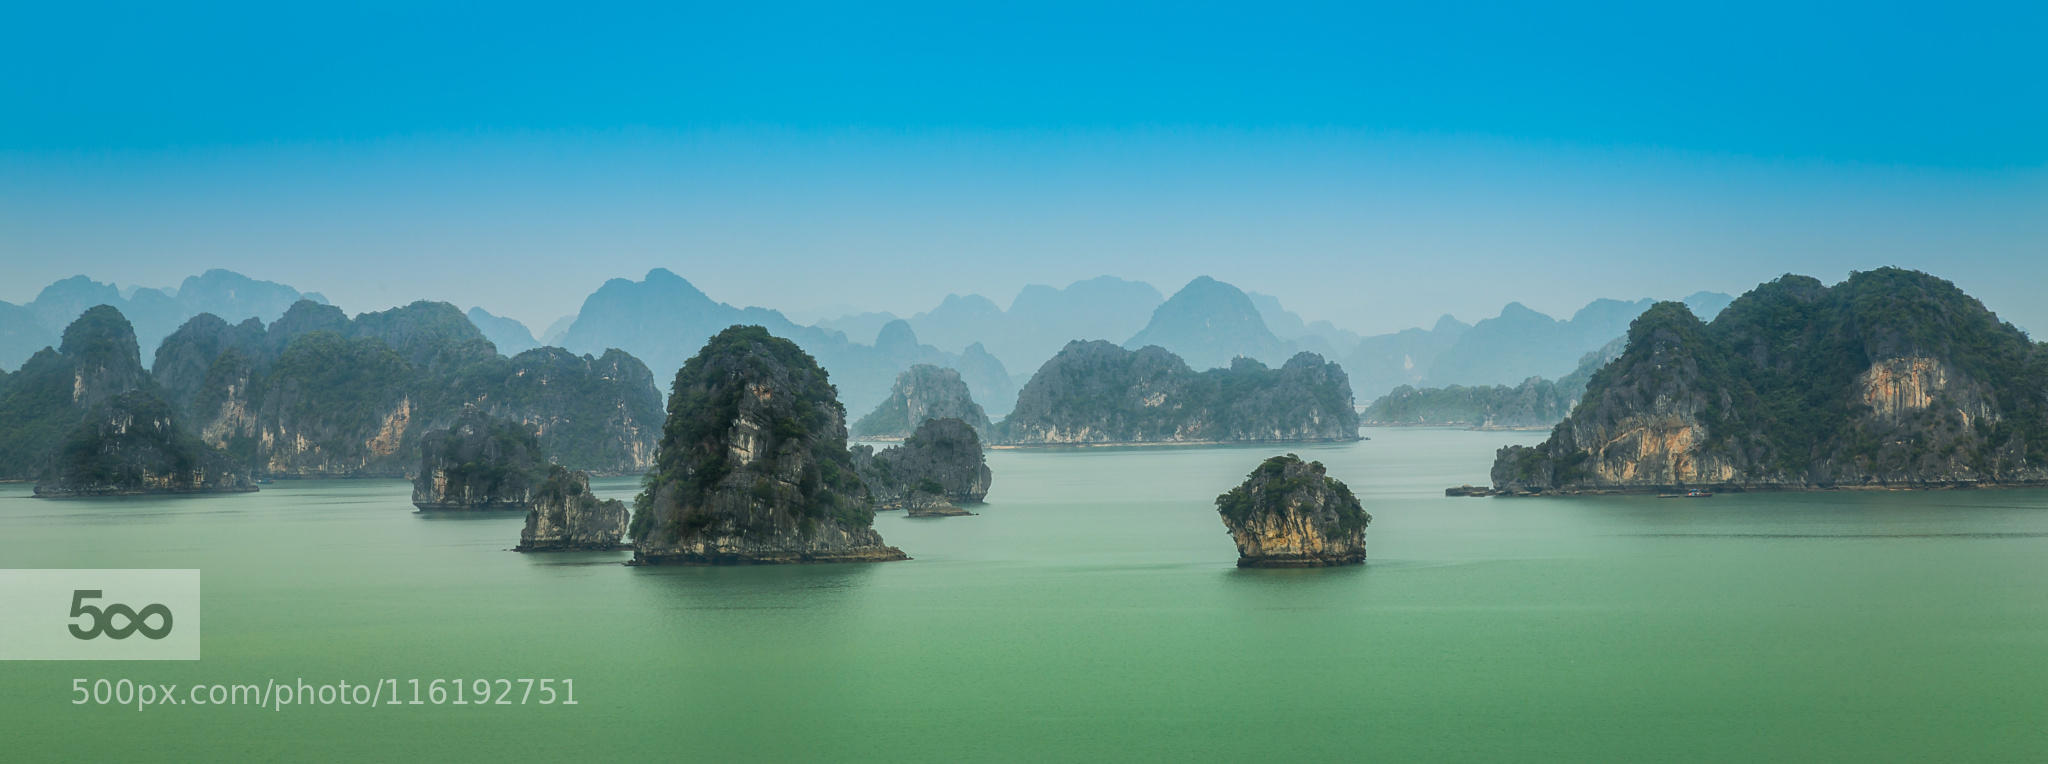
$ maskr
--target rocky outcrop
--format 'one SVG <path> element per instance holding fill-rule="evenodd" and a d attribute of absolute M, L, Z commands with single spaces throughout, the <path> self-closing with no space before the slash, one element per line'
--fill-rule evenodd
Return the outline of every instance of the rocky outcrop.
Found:
<path fill-rule="evenodd" d="M 42 498 L 92 496 L 235 492 L 256 491 L 257 487 L 246 472 L 181 428 L 169 405 L 154 394 L 138 389 L 114 396 L 94 407 L 55 453 L 42 479 L 34 486 L 34 495 Z"/>
<path fill-rule="evenodd" d="M 551 465 L 547 477 L 532 491 L 532 501 L 517 551 L 528 552 L 564 551 L 612 551 L 625 548 L 621 542 L 629 526 L 629 514 L 623 503 L 617 500 L 599 500 L 591 492 L 587 473 Z"/>
<path fill-rule="evenodd" d="M 1249 358 L 1237 358 L 1229 368 L 1196 372 L 1163 348 L 1149 347 L 1131 351 L 1103 341 L 1075 341 L 1040 369 L 1025 387 L 1012 414 L 996 426 L 990 441 L 1004 445 L 1085 445 L 1159 443 L 1347 441 L 1358 440 L 1358 416 L 1353 407 L 1349 380 L 1341 368 L 1312 353 L 1300 353 L 1276 370 Z"/>
<path fill-rule="evenodd" d="M 1321 462 L 1305 462 L 1293 454 L 1268 458 L 1239 486 L 1217 497 L 1216 506 L 1239 551 L 1238 567 L 1314 567 L 1362 563 L 1366 558 L 1365 530 L 1372 519 L 1349 488 L 1341 481 L 1328 477 Z"/>
<path fill-rule="evenodd" d="M 419 465 L 422 434 L 450 426 L 467 405 L 499 418 L 519 422 L 535 431 L 548 458 L 569 467 L 604 474 L 636 473 L 651 468 L 662 413 L 659 395 L 646 365 L 616 349 L 597 357 L 579 356 L 554 347 L 530 350 L 508 359 L 500 355 L 467 318 L 445 303 L 420 303 L 349 319 L 334 307 L 301 301 L 267 328 L 250 320 L 233 327 L 209 315 L 196 316 L 166 340 L 156 353 L 155 372 L 173 402 L 207 441 L 267 475 L 315 477 L 397 477 Z"/>
<path fill-rule="evenodd" d="M 64 330 L 60 347 L 39 350 L 0 386 L 0 479 L 27 479 L 43 477 L 52 454 L 67 443 L 90 412 L 105 402 L 130 391 L 155 389 L 141 366 L 133 328 L 119 311 L 104 304 L 85 310 Z"/>
<path fill-rule="evenodd" d="M 992 484 L 992 474 L 974 430 L 958 418 L 926 420 L 905 443 L 877 452 L 867 445 L 853 448 L 853 464 L 880 510 L 907 509 L 917 512 L 919 503 L 981 503 Z M 937 512 L 935 508 L 927 507 L 924 511 Z"/>
<path fill-rule="evenodd" d="M 449 429 L 430 431 L 422 438 L 420 467 L 413 484 L 413 504 L 422 511 L 479 510 L 526 510 L 531 505 L 549 469 L 535 434 L 522 424 L 495 419 L 473 407 L 463 412 Z"/>
<path fill-rule="evenodd" d="M 484 389 L 477 404 L 497 417 L 519 421 L 536 430 L 544 451 L 556 462 L 602 475 L 638 474 L 652 468 L 664 413 L 653 375 L 647 366 L 622 350 L 611 349 L 598 356 L 577 355 L 557 347 L 542 347 L 512 356 L 496 389 Z"/>
<path fill-rule="evenodd" d="M 1708 325 L 1677 303 L 1660 304 L 1636 319 L 1623 356 L 1594 376 L 1582 401 L 1542 445 L 1502 448 L 1492 471 L 1496 489 L 1512 493 L 1772 489 L 2040 484 L 2048 477 L 2048 353 L 1946 281 L 1912 271 L 1884 269 L 1860 273 L 1831 288 L 1807 277 L 1786 276 L 1739 298 Z"/>
<path fill-rule="evenodd" d="M 852 426 L 851 433 L 854 437 L 877 439 L 906 439 L 925 422 L 933 419 L 950 418 L 965 422 L 979 436 L 988 433 L 990 423 L 982 407 L 975 403 L 960 373 L 953 369 L 919 363 L 898 375 L 888 398 L 873 411 Z"/>
<path fill-rule="evenodd" d="M 943 493 L 931 492 L 914 489 L 905 496 L 904 507 L 907 511 L 907 516 L 915 518 L 932 517 L 969 516 L 974 514 L 947 500 Z"/>
<path fill-rule="evenodd" d="M 733 326 L 719 333 L 676 373 L 656 465 L 637 500 L 631 530 L 637 564 L 722 564 L 883 561 L 907 559 L 900 550 L 886 545 L 872 527 L 873 504 L 847 450 L 844 412 L 824 371 L 799 347 L 756 326 Z"/>

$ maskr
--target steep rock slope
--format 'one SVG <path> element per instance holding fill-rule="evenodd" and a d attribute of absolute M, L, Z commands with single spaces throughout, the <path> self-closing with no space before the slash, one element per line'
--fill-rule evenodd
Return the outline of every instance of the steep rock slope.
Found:
<path fill-rule="evenodd" d="M 257 487 L 246 471 L 183 429 L 168 404 L 149 390 L 130 390 L 97 403 L 62 445 L 33 492 L 38 497 L 96 496 L 257 491 Z"/>
<path fill-rule="evenodd" d="M 1305 462 L 1293 453 L 1266 459 L 1241 485 L 1217 497 L 1216 507 L 1240 552 L 1239 567 L 1314 567 L 1362 563 L 1366 557 L 1365 531 L 1372 519 L 1346 484 L 1328 476 L 1321 462 Z"/>
<path fill-rule="evenodd" d="M 872 527 L 874 509 L 847 450 L 843 409 L 824 370 L 798 346 L 757 326 L 733 326 L 716 335 L 676 373 L 656 465 L 637 500 L 631 529 L 637 563 L 706 564 L 886 561 L 906 559 L 900 550 L 886 545 Z"/>
<path fill-rule="evenodd" d="M 1913 271 L 1888 268 L 1858 273 L 1832 288 L 1808 277 L 1787 276 L 1744 294 L 1708 325 L 1678 303 L 1659 304 L 1634 322 L 1623 356 L 1595 374 L 1579 406 L 1539 446 L 1503 448 L 1492 471 L 1496 487 L 1508 491 L 1653 490 L 1700 486 L 1785 488 L 2012 484 L 2048 481 L 2048 352 L 1946 281 Z"/>
<path fill-rule="evenodd" d="M 900 445 L 876 452 L 870 446 L 857 446 L 852 449 L 854 465 L 879 509 L 913 508 L 920 498 L 938 498 L 957 503 L 980 503 L 992 485 L 992 473 L 986 462 L 980 442 L 972 428 L 959 419 L 942 418 L 925 420 L 913 435 Z"/>
<path fill-rule="evenodd" d="M 478 409 L 466 409 L 450 427 L 427 432 L 421 439 L 421 464 L 413 482 L 412 502 L 423 511 L 470 510 L 527 510 L 549 467 L 534 431 L 519 423 L 495 419 Z"/>
<path fill-rule="evenodd" d="M 528 552 L 571 551 L 610 551 L 618 549 L 629 526 L 629 511 L 619 500 L 599 500 L 591 492 L 587 473 L 567 470 L 557 465 L 551 467 L 545 479 L 536 487 L 517 551 Z"/>

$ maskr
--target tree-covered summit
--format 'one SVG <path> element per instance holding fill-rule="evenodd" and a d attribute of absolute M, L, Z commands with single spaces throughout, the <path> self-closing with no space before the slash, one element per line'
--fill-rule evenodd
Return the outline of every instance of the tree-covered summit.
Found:
<path fill-rule="evenodd" d="M 1807 276 L 1785 276 L 1739 297 L 1709 325 L 1675 303 L 1656 306 L 1631 325 L 1628 350 L 1594 375 L 1580 404 L 1543 445 L 1503 449 L 1493 470 L 1497 487 L 1510 490 L 1648 489 L 1704 485 L 1748 486 L 1923 485 L 2030 483 L 2048 478 L 2048 351 L 1949 282 L 1917 271 L 1888 268 L 1858 273 L 1831 287 Z"/>

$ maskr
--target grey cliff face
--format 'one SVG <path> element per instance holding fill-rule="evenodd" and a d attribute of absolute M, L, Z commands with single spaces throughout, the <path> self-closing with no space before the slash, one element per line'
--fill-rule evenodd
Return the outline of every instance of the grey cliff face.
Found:
<path fill-rule="evenodd" d="M 1362 563 L 1366 558 L 1365 531 L 1371 519 L 1349 488 L 1339 481 L 1328 477 L 1321 462 L 1305 462 L 1293 454 L 1266 459 L 1239 487 L 1219 496 L 1215 504 L 1239 550 L 1239 567 L 1316 567 Z"/>
<path fill-rule="evenodd" d="M 546 479 L 533 491 L 531 504 L 517 551 L 530 552 L 561 551 L 611 551 L 623 548 L 621 541 L 629 527 L 629 514 L 624 504 L 617 500 L 599 500 L 590 492 L 588 473 L 552 466 Z"/>

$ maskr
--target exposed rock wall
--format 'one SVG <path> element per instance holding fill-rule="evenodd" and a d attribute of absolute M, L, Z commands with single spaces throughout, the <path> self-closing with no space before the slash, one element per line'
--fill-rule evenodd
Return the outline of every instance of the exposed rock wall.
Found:
<path fill-rule="evenodd" d="M 1362 563 L 1366 557 L 1365 531 L 1371 520 L 1349 488 L 1339 481 L 1328 477 L 1321 462 L 1305 462 L 1293 454 L 1268 458 L 1238 487 L 1217 497 L 1218 512 L 1239 549 L 1239 567 L 1313 567 Z"/>
<path fill-rule="evenodd" d="M 599 500 L 591 492 L 587 473 L 552 466 L 545 480 L 536 488 L 517 550 L 531 552 L 554 551 L 609 551 L 623 548 L 621 542 L 629 527 L 629 514 L 623 503 L 617 500 Z"/>

